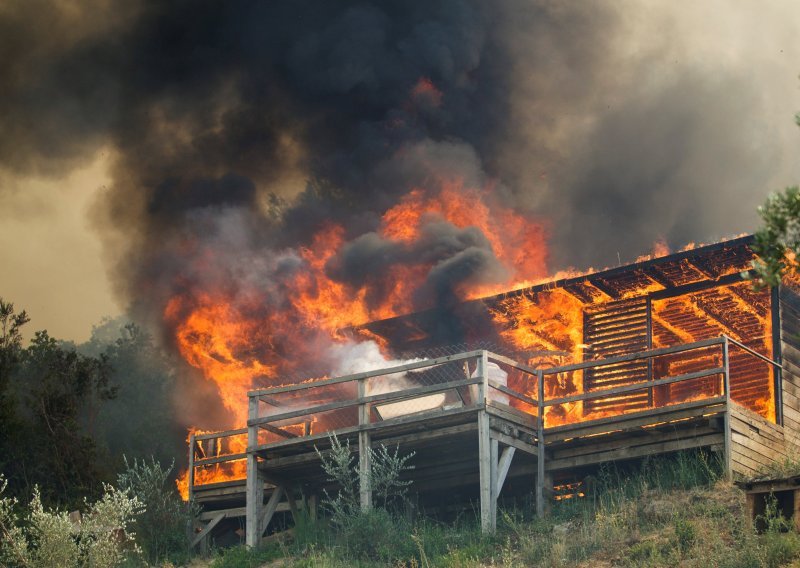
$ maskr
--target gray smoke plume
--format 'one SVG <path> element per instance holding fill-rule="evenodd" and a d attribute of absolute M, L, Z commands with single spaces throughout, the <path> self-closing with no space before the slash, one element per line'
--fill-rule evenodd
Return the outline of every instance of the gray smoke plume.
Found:
<path fill-rule="evenodd" d="M 493 183 L 496 200 L 548 225 L 552 238 L 551 267 L 607 265 L 638 255 L 662 238 L 674 247 L 690 240 L 706 241 L 754 228 L 754 209 L 768 191 L 800 178 L 792 113 L 800 109 L 796 78 L 800 65 L 800 12 L 794 1 L 732 6 L 722 1 L 697 5 L 607 1 L 556 3 L 545 0 L 369 2 L 309 0 L 265 2 L 238 0 L 123 3 L 98 0 L 83 3 L 19 2 L 0 7 L 0 168 L 19 173 L 65 174 L 102 146 L 114 152 L 113 183 L 99 199 L 94 220 L 105 242 L 109 268 L 118 296 L 141 318 L 159 321 L 169 297 L 213 288 L 241 301 L 239 309 L 266 314 L 285 305 L 285 284 L 304 264 L 297 251 L 332 220 L 345 226 L 347 244 L 326 264 L 327 275 L 354 288 L 370 283 L 373 296 L 381 294 L 384 269 L 424 258 L 434 265 L 415 297 L 418 306 L 452 304 L 462 284 L 501 282 L 507 275 L 481 231 L 432 220 L 414 249 L 400 247 L 379 235 L 380 216 L 412 188 L 430 188 L 442 179 L 459 178 L 472 187 Z M 254 308 L 252 289 L 263 297 Z M 273 348 L 282 351 L 278 329 Z"/>

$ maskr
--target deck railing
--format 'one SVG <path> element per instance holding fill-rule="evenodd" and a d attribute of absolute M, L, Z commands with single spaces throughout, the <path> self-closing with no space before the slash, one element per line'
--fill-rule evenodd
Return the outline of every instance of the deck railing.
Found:
<path fill-rule="evenodd" d="M 485 350 L 471 351 L 433 359 L 411 361 L 405 364 L 343 376 L 250 391 L 248 428 L 192 436 L 190 440 L 190 493 L 194 484 L 194 469 L 241 460 L 258 451 L 283 448 L 304 441 L 322 440 L 332 435 L 358 435 L 361 444 L 368 443 L 370 436 L 384 428 L 496 407 L 528 418 L 537 434 L 537 447 L 546 443 L 547 433 L 589 424 L 593 421 L 649 412 L 688 402 L 686 395 L 672 396 L 669 391 L 680 385 L 687 391 L 700 390 L 691 400 L 710 405 L 730 401 L 730 349 L 739 349 L 764 364 L 780 370 L 780 365 L 727 335 L 687 344 L 546 369 L 535 369 L 511 359 Z M 648 374 L 643 381 L 559 396 L 551 386 L 592 370 L 620 368 L 631 362 L 648 362 Z M 199 443 L 220 445 L 220 440 L 247 436 L 247 450 L 199 456 L 195 449 Z M 682 357 L 704 362 L 699 368 L 672 376 L 660 376 L 660 362 Z M 647 392 L 647 405 L 633 410 L 607 405 L 601 412 L 596 409 L 605 401 L 619 399 Z M 556 411 L 566 409 L 574 413 L 566 420 Z M 544 456 L 539 456 L 539 469 L 544 470 Z M 594 403 L 593 410 L 586 412 L 587 403 Z"/>

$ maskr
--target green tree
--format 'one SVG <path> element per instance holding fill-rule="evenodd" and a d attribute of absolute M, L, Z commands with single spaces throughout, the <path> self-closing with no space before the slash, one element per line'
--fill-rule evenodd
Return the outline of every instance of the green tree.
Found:
<path fill-rule="evenodd" d="M 100 407 L 96 428 L 97 438 L 104 443 L 121 468 L 123 454 L 135 460 L 143 460 L 152 456 L 161 463 L 170 463 L 176 455 L 184 456 L 186 449 L 185 443 L 186 431 L 175 419 L 174 396 L 176 378 L 168 357 L 154 342 L 151 335 L 140 327 L 130 322 L 120 326 L 117 321 L 117 338 L 111 343 L 103 344 L 101 338 L 96 341 L 96 351 L 106 358 L 112 368 L 112 380 L 119 389 L 116 398 L 108 401 Z"/>
<path fill-rule="evenodd" d="M 111 368 L 107 356 L 91 357 L 79 353 L 73 348 L 49 336 L 46 331 L 38 331 L 28 347 L 23 348 L 21 329 L 29 320 L 25 312 L 15 313 L 13 304 L 0 299 L 0 427 L 0 466 L 9 483 L 8 492 L 18 496 L 32 495 L 34 486 L 40 487 L 42 501 L 76 507 L 87 497 L 95 497 L 102 492 L 102 481 L 110 480 L 114 476 L 90 432 L 100 406 L 115 396 L 116 389 L 111 383 Z"/>
<path fill-rule="evenodd" d="M 18 431 L 18 422 L 15 405 L 15 401 L 9 390 L 11 377 L 18 365 L 22 354 L 22 336 L 21 329 L 29 320 L 25 310 L 16 315 L 13 304 L 0 298 L 0 431 L 4 435 L 0 435 L 0 471 L 6 471 L 12 455 L 12 432 Z"/>
<path fill-rule="evenodd" d="M 798 270 L 797 261 L 800 257 L 800 187 L 794 186 L 769 196 L 765 204 L 758 209 L 763 222 L 761 229 L 756 232 L 753 249 L 759 256 L 759 260 L 753 264 L 760 283 L 772 286 L 778 285 L 787 270 Z M 795 117 L 796 122 L 800 127 L 800 114 Z"/>

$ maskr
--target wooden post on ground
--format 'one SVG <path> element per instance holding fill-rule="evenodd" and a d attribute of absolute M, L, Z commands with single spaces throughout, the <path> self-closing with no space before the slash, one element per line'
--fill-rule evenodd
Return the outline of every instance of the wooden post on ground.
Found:
<path fill-rule="evenodd" d="M 490 478 L 491 500 L 491 529 L 493 533 L 496 529 L 497 521 L 497 504 L 499 495 L 498 484 L 498 473 L 499 445 L 498 440 L 490 437 Z"/>
<path fill-rule="evenodd" d="M 369 431 L 360 429 L 358 438 L 359 448 L 360 496 L 360 503 L 362 511 L 367 511 L 371 509 L 372 505 L 371 472 L 371 437 Z M 370 408 L 369 404 L 361 402 L 358 408 L 359 426 L 365 426 L 369 424 L 370 420 Z M 358 396 L 359 400 L 363 399 L 367 394 L 367 379 L 360 379 L 358 382 Z"/>
<path fill-rule="evenodd" d="M 483 350 L 478 361 L 478 376 L 481 380 L 479 387 L 479 402 L 480 408 L 478 412 L 479 460 L 480 506 L 481 516 L 481 528 L 484 533 L 493 533 L 495 529 L 494 519 L 496 514 L 496 503 L 493 498 L 496 491 L 492 488 L 492 469 L 496 470 L 496 466 L 492 468 L 492 454 L 489 418 L 485 408 L 488 395 L 488 353 Z"/>
<path fill-rule="evenodd" d="M 732 470 L 731 455 L 732 437 L 730 419 L 731 404 L 730 401 L 730 378 L 729 355 L 729 346 L 728 335 L 723 336 L 722 352 L 723 362 L 723 384 L 725 400 L 725 409 L 723 418 L 724 428 L 724 455 L 723 453 L 725 475 L 728 480 L 732 480 Z"/>
<path fill-rule="evenodd" d="M 537 516 L 542 517 L 546 513 L 544 488 L 545 482 L 545 454 L 544 431 L 544 373 L 540 369 L 537 373 L 537 384 L 538 392 L 537 396 L 538 408 L 538 417 L 537 464 L 536 489 L 536 506 Z"/>
<path fill-rule="evenodd" d="M 258 427 L 248 425 L 247 469 L 246 488 L 246 545 L 252 548 L 258 546 L 263 532 L 261 521 L 263 505 L 264 481 L 259 471 L 257 455 L 254 450 L 258 444 Z M 257 420 L 259 412 L 259 400 L 257 396 L 250 396 L 248 402 L 248 421 Z"/>

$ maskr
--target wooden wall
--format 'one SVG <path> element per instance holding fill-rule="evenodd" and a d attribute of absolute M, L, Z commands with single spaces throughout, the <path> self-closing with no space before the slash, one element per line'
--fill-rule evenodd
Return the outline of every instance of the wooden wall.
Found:
<path fill-rule="evenodd" d="M 781 364 L 783 368 L 781 380 L 782 388 L 782 411 L 786 442 L 800 451 L 800 294 L 783 285 L 779 290 Z"/>
<path fill-rule="evenodd" d="M 732 402 L 730 406 L 731 450 L 731 466 L 732 472 L 740 477 L 748 478 L 763 474 L 765 469 L 775 462 L 783 462 L 791 452 L 791 448 L 786 439 L 787 432 L 779 425 L 774 424 L 756 413 Z"/>

